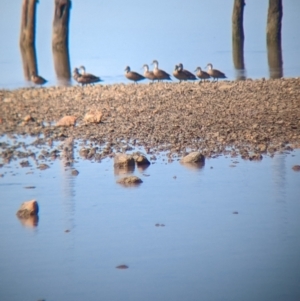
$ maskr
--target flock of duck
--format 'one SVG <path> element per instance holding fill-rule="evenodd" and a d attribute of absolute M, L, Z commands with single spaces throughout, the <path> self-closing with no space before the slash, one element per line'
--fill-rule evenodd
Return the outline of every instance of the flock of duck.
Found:
<path fill-rule="evenodd" d="M 202 82 L 212 77 L 214 81 L 216 80 L 226 78 L 226 75 L 222 72 L 216 69 L 213 69 L 213 65 L 210 63 L 206 65 L 207 72 L 203 71 L 200 67 L 197 67 L 195 71 L 195 75 L 189 71 L 183 68 L 183 64 L 180 63 L 174 67 L 173 76 L 180 81 L 197 80 L 197 76 Z M 171 75 L 166 72 L 158 67 L 158 61 L 154 60 L 151 65 L 155 65 L 154 66 L 152 71 L 149 70 L 149 66 L 147 64 L 143 64 L 144 74 L 142 75 L 137 72 L 131 70 L 129 66 L 125 67 L 125 77 L 130 80 L 136 83 L 147 78 L 153 82 L 155 81 L 172 80 Z M 75 68 L 73 72 L 73 77 L 75 81 L 83 86 L 84 85 L 93 84 L 98 82 L 102 82 L 101 78 L 92 74 L 87 73 L 84 66 L 80 66 L 79 68 Z M 38 75 L 32 74 L 31 78 L 32 82 L 38 85 L 42 85 L 47 82 L 45 79 Z"/>

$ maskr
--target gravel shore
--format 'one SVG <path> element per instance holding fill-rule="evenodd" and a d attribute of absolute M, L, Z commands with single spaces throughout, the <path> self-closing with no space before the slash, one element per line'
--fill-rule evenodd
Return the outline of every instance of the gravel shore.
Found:
<path fill-rule="evenodd" d="M 0 135 L 8 134 L 37 136 L 40 144 L 44 143 L 49 145 L 54 141 L 63 141 L 69 139 L 88 141 L 94 150 L 94 157 L 100 159 L 115 152 L 123 152 L 142 145 L 148 154 L 164 152 L 170 157 L 182 156 L 191 151 L 199 151 L 207 157 L 212 157 L 222 154 L 228 154 L 249 159 L 260 159 L 262 154 L 272 155 L 276 152 L 300 147 L 300 78 L 289 79 L 232 81 L 196 83 L 171 83 L 102 85 L 79 87 L 26 88 L 15 90 L 0 90 Z M 76 126 L 62 127 L 55 126 L 56 122 L 66 115 L 77 116 Z M 101 111 L 103 115 L 101 122 L 97 124 L 88 123 L 84 121 L 85 114 L 93 111 Z"/>

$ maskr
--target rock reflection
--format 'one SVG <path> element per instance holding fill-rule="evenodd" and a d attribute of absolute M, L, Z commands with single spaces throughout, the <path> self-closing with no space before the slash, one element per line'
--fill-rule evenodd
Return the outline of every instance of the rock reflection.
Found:
<path fill-rule="evenodd" d="M 135 167 L 134 165 L 130 166 L 126 166 L 122 167 L 116 166 L 114 168 L 114 174 L 118 176 L 123 175 L 130 174 L 134 173 Z"/>
<path fill-rule="evenodd" d="M 190 170 L 195 171 L 201 170 L 205 165 L 205 163 L 204 162 L 194 163 L 182 163 L 181 161 L 181 164 Z"/>
<path fill-rule="evenodd" d="M 38 225 L 39 219 L 38 215 L 32 215 L 34 216 L 30 216 L 26 218 L 18 217 L 19 220 L 24 227 L 31 228 L 36 228 Z"/>
<path fill-rule="evenodd" d="M 141 164 L 143 165 L 138 165 L 137 168 L 139 172 L 143 173 L 150 165 L 148 164 Z"/>

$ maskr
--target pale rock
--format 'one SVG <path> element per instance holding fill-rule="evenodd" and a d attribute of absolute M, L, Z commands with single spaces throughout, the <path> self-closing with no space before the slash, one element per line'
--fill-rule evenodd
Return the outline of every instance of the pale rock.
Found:
<path fill-rule="evenodd" d="M 31 216 L 37 215 L 39 210 L 39 208 L 38 204 L 36 200 L 31 200 L 23 203 L 22 204 L 20 208 L 17 212 L 17 216 L 20 218 L 28 218 Z"/>
<path fill-rule="evenodd" d="M 181 159 L 181 163 L 204 163 L 205 159 L 205 157 L 199 152 L 192 152 L 190 153 Z"/>
<path fill-rule="evenodd" d="M 114 167 L 122 168 L 123 167 L 133 166 L 135 165 L 135 161 L 133 157 L 133 156 L 125 154 L 119 153 L 114 156 Z"/>
<path fill-rule="evenodd" d="M 88 123 L 100 123 L 102 119 L 103 115 L 104 114 L 100 111 L 94 110 L 96 111 L 91 111 L 85 114 L 84 119 L 85 122 Z"/>
<path fill-rule="evenodd" d="M 74 126 L 76 122 L 77 117 L 73 116 L 65 116 L 59 120 L 56 124 L 56 126 Z"/>

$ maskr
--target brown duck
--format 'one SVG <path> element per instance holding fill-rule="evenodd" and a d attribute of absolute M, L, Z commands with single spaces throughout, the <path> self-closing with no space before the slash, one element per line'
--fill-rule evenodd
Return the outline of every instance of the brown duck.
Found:
<path fill-rule="evenodd" d="M 129 66 L 126 66 L 125 70 L 125 74 L 126 78 L 135 82 L 136 83 L 141 80 L 144 80 L 145 78 L 145 77 L 138 73 L 133 71 L 131 71 Z"/>
<path fill-rule="evenodd" d="M 79 69 L 80 70 L 82 70 L 82 73 L 80 73 L 80 76 L 83 77 L 83 78 L 87 85 L 88 84 L 92 84 L 103 81 L 99 78 L 101 77 L 99 77 L 89 73 L 86 73 L 86 70 L 84 66 L 80 66 Z"/>
<path fill-rule="evenodd" d="M 186 74 L 183 72 L 182 71 L 177 64 L 176 66 L 175 64 L 175 68 L 173 72 L 173 76 L 179 80 L 181 83 L 181 81 L 185 81 L 189 79 L 187 75 L 188 74 Z"/>
<path fill-rule="evenodd" d="M 96 79 L 91 80 L 89 77 L 84 76 L 79 72 L 79 68 L 74 68 L 73 73 L 73 79 L 78 83 L 82 85 L 82 86 L 95 83 L 96 81 Z M 98 81 L 100 80 L 101 82 L 100 78 Z"/>
<path fill-rule="evenodd" d="M 217 79 L 217 82 L 219 78 L 227 78 L 225 74 L 222 72 L 216 69 L 213 69 L 213 65 L 210 63 L 208 63 L 206 67 L 208 68 L 207 72 L 214 80 Z"/>
<path fill-rule="evenodd" d="M 202 81 L 202 80 L 209 79 L 210 77 L 210 75 L 206 72 L 201 69 L 201 67 L 197 67 L 195 71 L 196 73 L 196 75 L 200 80 L 201 78 L 201 83 Z"/>
<path fill-rule="evenodd" d="M 146 64 L 144 64 L 142 68 L 144 69 L 144 77 L 150 80 L 152 80 L 152 82 L 157 79 L 154 74 L 153 71 L 149 71 L 149 66 Z"/>
<path fill-rule="evenodd" d="M 158 81 L 161 80 L 172 80 L 169 74 L 163 70 L 159 69 L 158 66 L 158 62 L 157 60 L 153 60 L 152 65 L 154 65 L 154 67 L 153 72 Z"/>
<path fill-rule="evenodd" d="M 183 68 L 183 64 L 181 62 L 180 64 L 179 62 L 178 67 L 179 72 L 181 72 L 185 74 L 187 78 L 187 80 L 196 80 L 196 78 L 194 74 L 187 70 Z"/>

